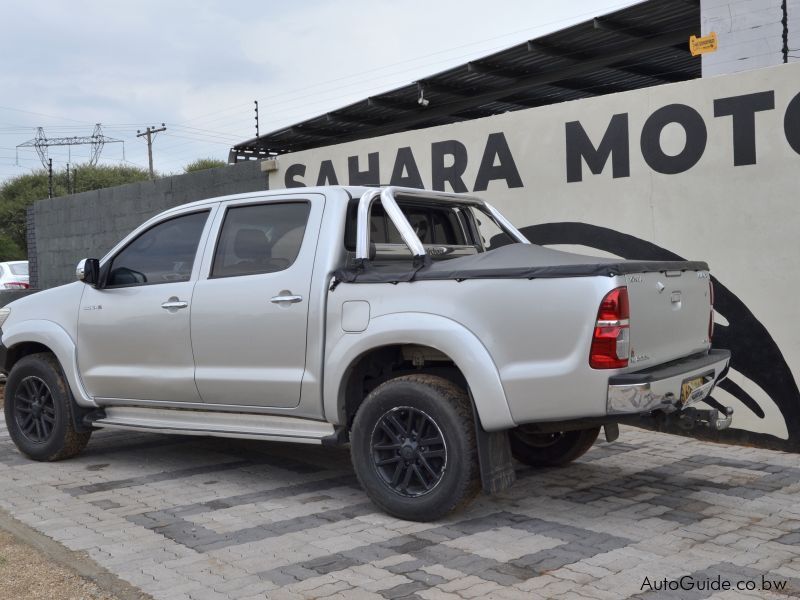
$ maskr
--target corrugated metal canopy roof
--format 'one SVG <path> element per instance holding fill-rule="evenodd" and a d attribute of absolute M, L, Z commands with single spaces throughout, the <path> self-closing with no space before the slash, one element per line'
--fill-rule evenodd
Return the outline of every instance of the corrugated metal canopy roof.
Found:
<path fill-rule="evenodd" d="M 699 0 L 649 0 L 529 41 L 327 113 L 238 144 L 231 149 L 231 161 L 258 158 L 409 130 L 457 122 L 532 107 L 697 78 L 700 74 L 700 59 L 691 56 L 688 47 L 689 35 L 699 35 L 700 23 Z M 419 102 L 421 95 L 427 100 L 426 106 Z"/>

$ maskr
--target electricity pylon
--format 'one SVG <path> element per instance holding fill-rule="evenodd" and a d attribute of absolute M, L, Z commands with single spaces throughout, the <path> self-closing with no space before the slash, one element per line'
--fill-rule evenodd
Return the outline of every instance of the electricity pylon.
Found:
<path fill-rule="evenodd" d="M 125 156 L 123 140 L 108 137 L 103 135 L 101 124 L 97 123 L 94 128 L 93 133 L 89 136 L 80 136 L 49 138 L 45 135 L 43 127 L 37 127 L 37 132 L 35 138 L 26 142 L 16 146 L 17 152 L 17 163 L 19 148 L 33 147 L 36 151 L 44 167 L 48 168 L 48 148 L 54 146 L 62 146 L 91 145 L 89 163 L 93 165 L 97 164 L 100 155 L 105 144 L 110 143 L 123 143 L 123 161 Z"/>

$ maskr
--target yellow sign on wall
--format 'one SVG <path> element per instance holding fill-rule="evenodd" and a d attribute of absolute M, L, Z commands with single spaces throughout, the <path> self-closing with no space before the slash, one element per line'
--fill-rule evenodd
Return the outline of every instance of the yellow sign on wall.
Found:
<path fill-rule="evenodd" d="M 692 35 L 689 40 L 690 49 L 692 56 L 697 56 L 706 53 L 715 52 L 718 47 L 718 40 L 716 32 L 712 32 L 708 35 L 700 37 Z"/>

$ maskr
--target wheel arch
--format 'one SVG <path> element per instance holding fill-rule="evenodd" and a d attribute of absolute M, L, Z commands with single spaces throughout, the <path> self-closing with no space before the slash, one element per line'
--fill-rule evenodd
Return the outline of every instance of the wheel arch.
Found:
<path fill-rule="evenodd" d="M 489 353 L 477 337 L 462 325 L 448 318 L 424 313 L 401 313 L 381 316 L 370 320 L 368 328 L 363 334 L 342 336 L 326 354 L 327 372 L 324 385 L 324 409 L 327 420 L 339 425 L 348 425 L 349 412 L 362 401 L 364 397 L 355 398 L 360 392 L 354 388 L 354 382 L 363 371 L 363 366 L 371 362 L 386 365 L 402 349 L 411 347 L 427 349 L 440 355 L 440 363 L 452 363 L 453 369 L 449 378 L 465 385 L 471 396 L 482 427 L 489 432 L 515 427 L 507 402 L 498 371 Z M 432 372 L 423 366 L 418 372 Z M 453 378 L 463 378 L 463 382 Z"/>
<path fill-rule="evenodd" d="M 25 356 L 39 352 L 49 352 L 55 356 L 64 374 L 77 404 L 86 407 L 93 407 L 97 406 L 85 391 L 80 380 L 77 365 L 77 350 L 74 342 L 67 332 L 59 325 L 51 321 L 41 320 L 28 320 L 11 325 L 3 330 L 2 341 L 7 350 L 5 369 L 9 372 L 15 363 Z"/>

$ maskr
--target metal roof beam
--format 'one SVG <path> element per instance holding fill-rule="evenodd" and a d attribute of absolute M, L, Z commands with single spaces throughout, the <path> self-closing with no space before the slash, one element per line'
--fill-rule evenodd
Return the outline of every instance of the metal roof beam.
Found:
<path fill-rule="evenodd" d="M 642 76 L 667 83 L 677 82 L 686 80 L 686 76 L 678 71 L 659 71 L 647 66 L 635 65 L 621 65 L 613 68 L 615 70 L 635 75 Z"/>
<path fill-rule="evenodd" d="M 475 90 L 460 89 L 451 86 L 429 81 L 421 81 L 419 84 L 424 92 L 432 92 L 461 97 L 465 97 L 472 96 L 475 92 Z"/>
<path fill-rule="evenodd" d="M 513 72 L 506 69 L 494 69 L 486 64 L 474 63 L 469 63 L 468 68 L 474 72 L 490 74 L 495 74 L 499 77 L 508 78 L 506 79 L 517 81 L 522 78 L 530 76 L 532 73 L 519 71 Z M 549 87 L 561 89 L 567 91 L 575 91 L 578 89 L 573 85 L 565 85 L 562 83 L 549 83 Z M 528 107 L 528 105 L 513 101 L 503 100 L 504 103 L 515 104 Z M 529 105 L 532 106 L 541 106 L 540 102 Z M 588 95 L 598 95 L 590 93 Z"/>
<path fill-rule="evenodd" d="M 503 70 L 503 74 L 497 75 L 508 79 L 516 81 L 522 78 L 530 76 L 532 74 L 520 71 L 515 74 L 507 70 Z M 549 87 L 561 89 L 567 91 L 575 91 L 578 89 L 573 85 L 565 85 L 562 83 L 549 83 Z M 493 74 L 490 66 L 480 64 L 479 69 L 487 69 L 484 71 L 479 71 L 478 69 L 474 69 L 475 72 L 485 72 L 488 74 Z M 513 101 L 503 100 L 504 103 L 515 104 L 522 106 L 528 106 L 528 105 Z M 540 102 L 529 105 L 531 106 L 541 106 Z M 598 95 L 590 93 L 587 95 Z M 470 66 L 474 64 L 471 62 Z"/>
<path fill-rule="evenodd" d="M 669 48 L 681 53 L 691 55 L 691 50 L 688 43 L 688 36 L 686 41 L 683 43 L 679 43 L 672 46 Z M 697 35 L 695 33 L 689 35 Z"/>
<path fill-rule="evenodd" d="M 527 48 L 529 52 L 534 52 L 555 58 L 562 58 L 577 61 L 583 60 L 588 57 L 585 53 L 575 52 L 562 48 L 544 44 L 538 41 L 532 40 L 527 42 Z"/>
<path fill-rule="evenodd" d="M 503 98 L 496 101 L 500 103 L 519 107 L 523 109 L 541 106 L 546 100 L 538 97 L 524 98 Z"/>
<path fill-rule="evenodd" d="M 528 51 L 537 52 L 549 56 L 566 60 L 576 63 L 597 58 L 601 58 L 601 56 L 591 56 L 584 53 L 574 53 L 565 49 L 549 45 L 545 45 L 534 41 L 528 41 Z M 659 81 L 668 82 L 684 81 L 686 77 L 679 74 L 661 73 L 644 67 L 629 65 L 609 66 L 604 67 L 609 69 L 622 72 L 641 76 L 645 76 Z M 688 37 L 691 33 L 687 33 L 686 37 L 687 43 L 680 46 L 672 45 L 665 46 L 674 48 L 688 51 Z M 657 36 L 652 36 L 642 39 L 643 43 Z"/>
<path fill-rule="evenodd" d="M 658 31 L 630 25 L 621 22 L 603 18 L 595 18 L 593 21 L 593 29 L 612 32 L 632 38 L 641 39 L 648 39 L 658 35 Z"/>
<path fill-rule="evenodd" d="M 325 116 L 326 120 L 331 123 L 335 123 L 347 125 L 364 126 L 372 126 L 380 123 L 379 122 L 371 119 L 362 119 L 351 117 L 349 117 L 333 113 L 327 113 Z"/>
<path fill-rule="evenodd" d="M 369 97 L 367 100 L 368 105 L 391 110 L 408 111 L 416 110 L 415 108 L 401 103 L 383 98 L 373 97 Z"/>
<path fill-rule="evenodd" d="M 446 86 L 437 83 L 425 82 L 422 87 L 426 91 L 438 92 L 463 97 L 472 97 L 477 93 L 483 93 L 476 90 L 461 90 Z M 528 108 L 534 106 L 540 106 L 542 102 L 532 102 L 521 100 L 517 100 L 503 99 L 501 103 L 524 108 Z M 496 92 L 502 92 L 504 88 L 492 87 L 494 88 L 485 88 L 483 92 L 495 91 Z M 482 112 L 482 116 L 487 116 L 487 113 Z"/>
<path fill-rule="evenodd" d="M 583 93 L 589 96 L 595 96 L 610 93 L 615 93 L 609 88 L 613 87 L 606 84 L 596 84 L 587 81 L 573 80 L 564 80 L 557 83 L 547 84 L 548 86 L 562 91 Z M 601 91 L 595 91 L 600 87 Z M 619 91 L 623 90 L 615 90 Z"/>
<path fill-rule="evenodd" d="M 303 135 L 326 139 L 333 138 L 337 138 L 341 137 L 341 133 L 326 131 L 310 127 L 307 125 L 296 125 L 289 128 L 290 132 L 295 135 Z"/>
<path fill-rule="evenodd" d="M 469 72 L 492 76 L 504 79 L 518 80 L 520 77 L 524 77 L 530 75 L 530 73 L 506 68 L 489 65 L 475 61 L 471 61 L 466 65 Z"/>
<path fill-rule="evenodd" d="M 465 121 L 472 120 L 472 117 L 452 114 L 454 115 L 447 115 L 447 123 L 450 123 L 452 121 L 456 121 L 461 122 Z M 434 117 L 434 119 L 436 118 L 438 117 Z"/>
<path fill-rule="evenodd" d="M 589 95 L 605 95 L 633 90 L 642 88 L 641 86 L 619 82 L 609 82 L 597 83 L 590 80 L 579 80 L 563 81 L 558 83 L 558 87 L 577 92 L 585 93 Z"/>

